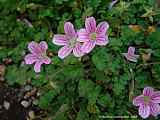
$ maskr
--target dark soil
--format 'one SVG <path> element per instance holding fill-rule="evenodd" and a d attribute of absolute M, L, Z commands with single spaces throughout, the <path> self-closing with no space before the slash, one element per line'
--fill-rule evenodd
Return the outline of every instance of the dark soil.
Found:
<path fill-rule="evenodd" d="M 13 90 L 15 89 L 10 88 L 5 85 L 1 83 L 0 84 L 0 107 L 1 105 L 0 114 L 0 120 L 26 120 L 26 116 L 27 112 L 23 106 L 18 102 L 18 98 L 17 94 L 18 90 Z M 3 103 L 4 105 L 4 101 L 6 101 L 10 103 L 10 106 L 8 110 L 5 109 Z"/>
<path fill-rule="evenodd" d="M 23 100 L 24 95 L 20 96 L 19 95 L 21 92 L 21 88 L 17 87 L 16 88 L 10 87 L 5 84 L 0 82 L 0 120 L 27 120 L 28 115 L 29 111 L 33 110 L 36 115 L 43 114 L 42 110 L 40 108 L 36 106 L 31 104 L 30 106 L 26 108 L 21 105 L 21 100 Z M 4 101 L 7 101 L 10 105 L 8 109 L 7 110 L 4 106 Z M 42 120 L 40 119 L 34 119 L 37 120 Z"/>

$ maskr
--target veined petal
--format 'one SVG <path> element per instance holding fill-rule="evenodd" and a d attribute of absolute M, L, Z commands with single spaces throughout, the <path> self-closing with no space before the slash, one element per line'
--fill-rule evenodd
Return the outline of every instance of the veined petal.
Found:
<path fill-rule="evenodd" d="M 139 55 L 134 55 L 136 54 L 132 55 L 137 59 L 139 58 Z"/>
<path fill-rule="evenodd" d="M 32 64 L 38 60 L 36 56 L 32 54 L 29 54 L 25 56 L 25 63 L 28 64 Z"/>
<path fill-rule="evenodd" d="M 48 46 L 46 42 L 45 41 L 41 41 L 39 44 L 40 48 L 41 48 L 42 52 L 47 50 L 48 48 Z"/>
<path fill-rule="evenodd" d="M 37 61 L 34 66 L 34 71 L 37 73 L 41 71 L 41 67 L 42 63 L 41 61 Z"/>
<path fill-rule="evenodd" d="M 137 62 L 139 60 L 137 60 L 139 56 L 137 55 L 131 55 L 127 53 L 122 53 L 122 55 L 124 55 L 126 59 L 132 62 Z"/>
<path fill-rule="evenodd" d="M 77 43 L 73 49 L 73 53 L 76 57 L 80 57 L 84 55 L 84 53 L 82 51 L 81 47 L 82 47 L 80 43 Z"/>
<path fill-rule="evenodd" d="M 142 104 L 143 105 L 140 105 L 139 110 L 139 114 L 142 118 L 146 119 L 145 118 L 149 117 L 150 113 L 150 109 L 149 105 Z"/>
<path fill-rule="evenodd" d="M 67 45 L 68 43 L 67 37 L 64 35 L 54 35 L 52 42 L 57 45 Z"/>
<path fill-rule="evenodd" d="M 150 111 L 153 116 L 158 116 L 156 115 L 160 114 L 160 108 L 159 104 L 154 103 L 150 103 Z"/>
<path fill-rule="evenodd" d="M 145 96 L 141 95 L 136 97 L 133 99 L 133 105 L 138 106 L 139 106 L 144 103 L 144 97 Z"/>
<path fill-rule="evenodd" d="M 151 87 L 145 87 L 143 91 L 143 95 L 146 96 L 152 96 L 153 92 L 154 94 L 154 89 Z"/>
<path fill-rule="evenodd" d="M 151 97 L 152 102 L 155 103 L 160 103 L 160 91 L 157 91 L 153 93 Z"/>
<path fill-rule="evenodd" d="M 139 61 L 137 59 L 139 58 L 137 56 L 139 55 L 127 55 L 129 61 L 135 62 Z"/>
<path fill-rule="evenodd" d="M 50 64 L 51 63 L 51 59 L 48 57 L 45 58 L 41 61 L 46 64 Z"/>
<path fill-rule="evenodd" d="M 137 62 L 139 57 L 139 55 L 137 55 L 133 52 L 135 52 L 135 48 L 134 47 L 130 47 L 129 46 L 128 51 L 127 53 L 122 53 L 126 58 L 128 60 L 133 62 Z"/>
<path fill-rule="evenodd" d="M 135 48 L 133 47 L 129 47 L 128 50 L 128 54 L 133 55 L 134 55 L 135 51 Z"/>
<path fill-rule="evenodd" d="M 102 22 L 98 24 L 96 32 L 99 33 L 107 34 L 106 33 L 109 27 L 109 24 L 106 22 Z"/>
<path fill-rule="evenodd" d="M 66 22 L 64 25 L 64 30 L 67 36 L 74 37 L 78 36 L 77 35 L 74 28 L 73 24 L 70 22 Z"/>
<path fill-rule="evenodd" d="M 91 32 L 96 32 L 96 21 L 94 17 L 88 17 L 90 18 L 86 18 L 85 24 L 86 30 L 89 34 Z"/>
<path fill-rule="evenodd" d="M 106 35 L 102 35 L 98 34 L 96 38 L 96 44 L 101 46 L 106 45 L 109 43 L 108 36 Z"/>
<path fill-rule="evenodd" d="M 114 5 L 119 1 L 117 0 L 112 0 L 112 1 L 109 6 L 109 10 L 111 10 Z"/>
<path fill-rule="evenodd" d="M 78 32 L 78 39 L 76 39 L 80 42 L 84 42 L 89 41 L 89 35 L 85 29 L 80 29 Z"/>
<path fill-rule="evenodd" d="M 82 50 L 84 53 L 88 53 L 91 52 L 94 47 L 95 47 L 96 43 L 95 41 L 87 41 L 89 42 L 85 42 L 82 46 Z"/>
<path fill-rule="evenodd" d="M 34 54 L 40 54 L 41 52 L 40 47 L 39 49 L 39 44 L 33 41 L 29 43 L 28 46 L 29 51 Z"/>
<path fill-rule="evenodd" d="M 61 48 L 58 52 L 58 56 L 62 59 L 63 59 L 67 56 L 72 52 L 72 48 L 67 47 L 69 46 L 65 46 Z"/>

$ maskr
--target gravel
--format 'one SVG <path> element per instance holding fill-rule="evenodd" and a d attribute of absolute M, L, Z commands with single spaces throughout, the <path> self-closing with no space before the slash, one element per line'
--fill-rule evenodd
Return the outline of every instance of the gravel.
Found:
<path fill-rule="evenodd" d="M 30 102 L 29 102 L 25 100 L 23 100 L 22 102 L 21 100 L 21 105 L 25 108 L 29 107 L 30 106 Z"/>
<path fill-rule="evenodd" d="M 8 101 L 4 101 L 3 105 L 6 110 L 8 110 L 10 107 L 10 103 Z"/>

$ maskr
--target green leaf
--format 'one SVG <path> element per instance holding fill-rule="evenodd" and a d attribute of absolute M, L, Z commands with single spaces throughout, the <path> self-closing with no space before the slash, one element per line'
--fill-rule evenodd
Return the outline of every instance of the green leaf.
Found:
<path fill-rule="evenodd" d="M 159 49 L 160 47 L 159 42 L 160 44 L 160 40 L 159 33 L 160 35 L 160 30 L 156 30 L 158 31 L 151 33 L 148 37 L 146 41 L 148 44 L 152 46 L 152 48 L 157 49 Z"/>
<path fill-rule="evenodd" d="M 97 104 L 88 104 L 87 109 L 89 113 L 94 114 L 98 113 L 99 111 L 98 106 L 95 105 Z"/>
<path fill-rule="evenodd" d="M 79 112 L 78 113 L 76 120 L 86 120 L 84 119 L 88 120 L 89 119 L 89 115 L 86 110 L 85 110 L 81 108 Z"/>
<path fill-rule="evenodd" d="M 82 77 L 83 77 L 84 73 L 84 71 L 82 67 L 83 66 L 79 66 L 75 65 L 76 66 L 71 65 L 69 66 L 67 66 L 63 68 L 63 70 L 62 74 L 66 77 L 68 78 L 66 79 L 73 79 L 77 78 L 78 79 Z"/>
<path fill-rule="evenodd" d="M 50 103 L 55 96 L 56 94 L 57 93 L 51 90 L 49 91 L 44 93 L 40 98 L 38 104 L 41 108 L 46 109 L 49 107 Z"/>
<path fill-rule="evenodd" d="M 92 81 L 88 80 L 80 80 L 79 85 L 79 95 L 88 99 L 90 104 L 92 104 L 96 103 L 96 101 L 99 95 L 101 88 L 100 87 L 95 85 Z"/>
<path fill-rule="evenodd" d="M 110 40 L 109 46 L 113 47 L 112 48 L 112 49 L 116 50 L 120 50 L 118 49 L 123 45 L 121 40 L 119 39 L 113 38 L 108 39 Z"/>
<path fill-rule="evenodd" d="M 21 67 L 17 68 L 16 66 L 10 66 L 8 67 L 7 68 L 7 72 L 6 77 L 8 84 L 13 85 L 16 83 L 23 85 L 27 82 L 26 81 L 30 79 L 33 75 L 33 73 L 32 72 L 27 70 L 27 67 Z"/>
<path fill-rule="evenodd" d="M 92 61 L 98 70 L 104 70 L 107 65 L 107 58 L 108 58 L 106 49 L 104 48 L 99 49 L 97 52 L 94 53 L 92 57 Z"/>
<path fill-rule="evenodd" d="M 68 120 L 66 115 L 65 114 L 68 109 L 68 105 L 66 104 L 62 104 L 58 111 L 56 112 L 53 118 L 53 119 L 58 120 Z"/>

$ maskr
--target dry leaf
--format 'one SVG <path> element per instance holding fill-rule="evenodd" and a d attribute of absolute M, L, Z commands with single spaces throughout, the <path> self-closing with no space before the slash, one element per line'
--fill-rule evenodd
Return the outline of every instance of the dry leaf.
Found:
<path fill-rule="evenodd" d="M 142 53 L 142 59 L 144 63 L 145 63 L 150 60 L 151 60 L 151 55 L 153 51 L 149 49 L 150 50 L 148 50 L 144 53 Z"/>
<path fill-rule="evenodd" d="M 129 28 L 135 32 L 140 32 L 142 29 L 143 28 L 139 25 L 129 25 Z"/>
<path fill-rule="evenodd" d="M 0 65 L 0 81 L 4 81 L 5 80 L 4 77 L 6 68 L 5 65 Z"/>
<path fill-rule="evenodd" d="M 156 31 L 156 30 L 155 26 L 149 26 L 147 30 L 147 33 L 151 33 Z"/>

